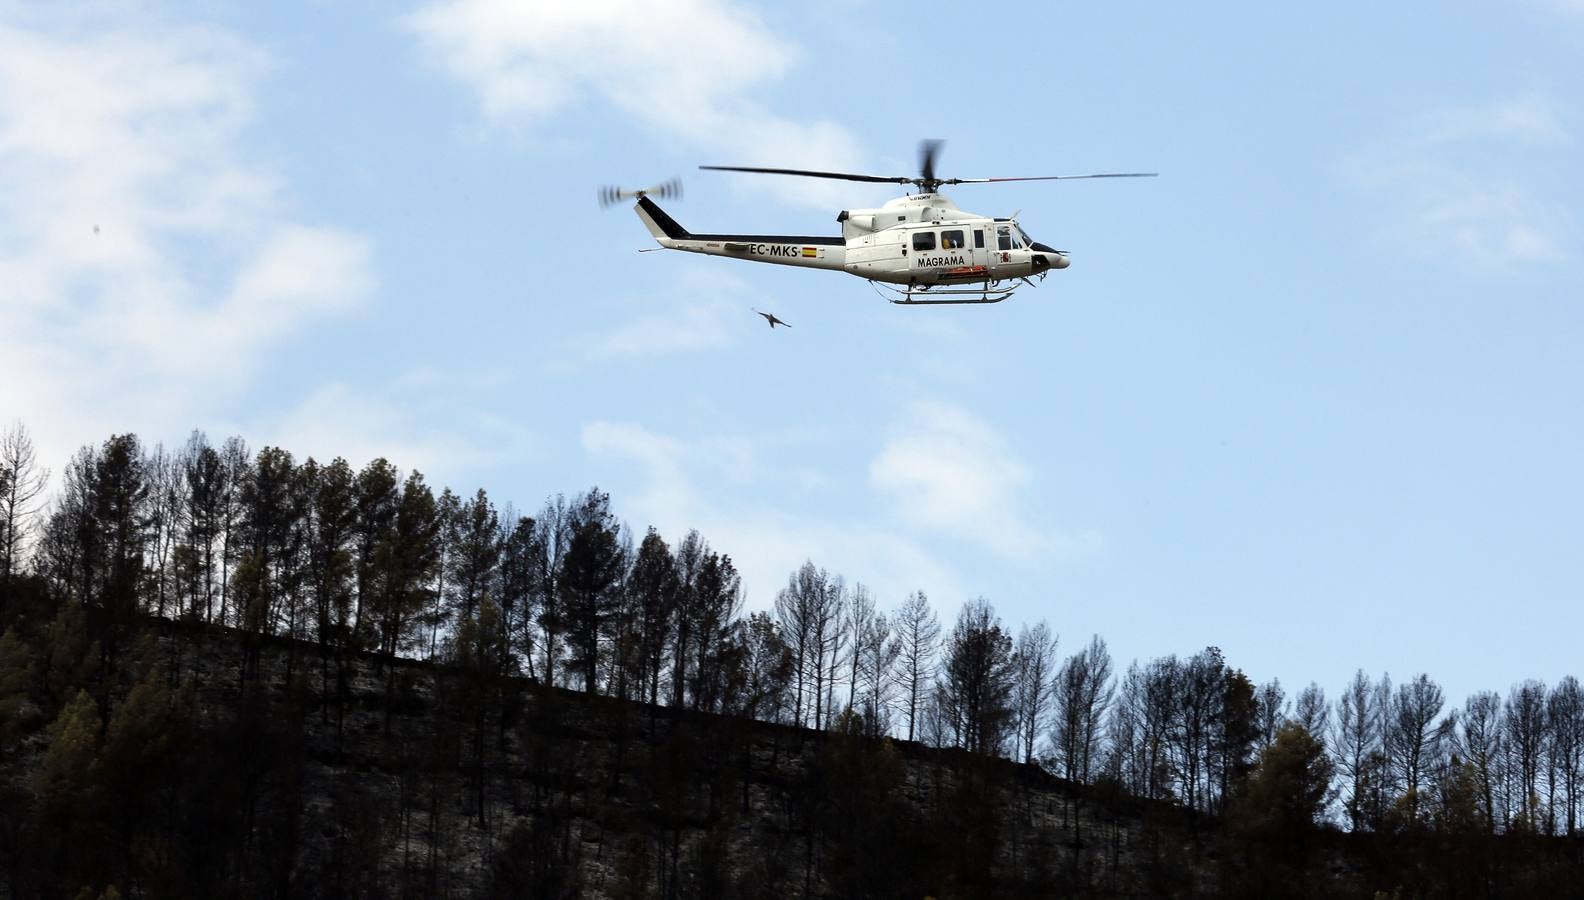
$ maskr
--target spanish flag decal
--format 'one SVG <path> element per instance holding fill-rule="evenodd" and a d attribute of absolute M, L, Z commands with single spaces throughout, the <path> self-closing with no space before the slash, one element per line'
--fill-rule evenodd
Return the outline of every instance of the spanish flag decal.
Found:
<path fill-rule="evenodd" d="M 813 247 L 802 247 L 802 256 L 805 258 L 813 258 L 817 257 L 817 248 Z"/>

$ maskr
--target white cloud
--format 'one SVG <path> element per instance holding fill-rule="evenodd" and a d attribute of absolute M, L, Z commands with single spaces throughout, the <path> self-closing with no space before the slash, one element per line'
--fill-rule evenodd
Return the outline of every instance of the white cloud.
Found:
<path fill-rule="evenodd" d="M 655 132 L 721 156 L 720 163 L 740 165 L 789 165 L 812 169 L 851 169 L 861 157 L 853 135 L 833 121 L 794 118 L 775 111 L 778 96 L 797 96 L 799 91 L 784 80 L 798 62 L 799 49 L 777 35 L 757 13 L 728 0 L 587 0 L 571 3 L 506 0 L 437 0 L 408 17 L 406 23 L 439 66 L 476 91 L 485 114 L 495 123 L 532 125 L 570 107 L 590 102 L 608 105 Z M 787 200 L 825 208 L 852 199 L 852 186 L 785 178 L 765 183 Z"/>
<path fill-rule="evenodd" d="M 1584 0 L 1537 0 L 1539 6 L 1564 16 L 1584 16 Z"/>
<path fill-rule="evenodd" d="M 581 440 L 585 450 L 595 455 L 625 458 L 638 463 L 645 469 L 647 480 L 645 492 L 634 500 L 638 509 L 670 519 L 685 518 L 698 512 L 698 501 L 682 465 L 685 446 L 678 440 L 656 433 L 636 424 L 604 421 L 589 422 L 582 430 Z"/>
<path fill-rule="evenodd" d="M 0 357 L 4 362 L 0 409 L 28 424 L 52 468 L 80 441 L 101 439 L 113 429 L 174 436 L 214 415 L 214 407 L 248 386 L 261 354 L 310 323 L 363 304 L 372 288 L 369 241 L 354 233 L 300 221 L 284 205 L 279 175 L 244 151 L 254 89 L 269 63 L 258 51 L 225 32 L 204 28 L 139 26 L 123 16 L 115 30 L 0 28 L 0 319 Z"/>
<path fill-rule="evenodd" d="M 673 354 L 712 351 L 732 346 L 748 325 L 763 326 L 763 321 L 752 315 L 752 307 L 764 308 L 771 301 L 742 279 L 717 267 L 693 269 L 681 274 L 675 282 L 650 294 L 625 299 L 632 312 L 617 317 L 622 323 L 604 331 L 575 336 L 563 342 L 548 364 L 552 371 L 575 369 L 583 365 L 613 361 L 639 361 Z"/>
<path fill-rule="evenodd" d="M 285 447 L 301 458 L 313 456 L 323 462 L 341 455 L 355 467 L 381 456 L 404 469 L 421 471 L 436 490 L 447 485 L 460 492 L 467 488 L 459 479 L 471 471 L 531 457 L 537 450 L 527 429 L 502 417 L 456 407 L 454 389 L 461 383 L 493 382 L 493 376 L 459 380 L 451 378 L 437 380 L 429 370 L 417 370 L 396 377 L 388 386 L 357 386 L 336 381 L 319 387 L 298 405 L 272 421 L 257 423 L 246 429 L 256 441 Z"/>
<path fill-rule="evenodd" d="M 1525 94 L 1482 105 L 1439 110 L 1425 114 L 1412 124 L 1405 139 L 1425 146 L 1442 147 L 1470 142 L 1535 146 L 1566 146 L 1572 143 L 1559 111 L 1548 98 L 1536 94 Z"/>
<path fill-rule="evenodd" d="M 1031 478 L 1028 468 L 1006 446 L 999 433 L 988 424 L 964 410 L 941 403 L 914 403 L 869 467 L 870 484 L 893 497 L 903 522 L 918 530 L 938 532 L 972 541 L 995 553 L 1023 558 L 1045 555 L 1068 557 L 1092 551 L 1100 538 L 1091 532 L 1060 534 L 1028 521 L 1020 494 Z"/>
<path fill-rule="evenodd" d="M 929 549 L 933 542 L 967 543 L 994 556 L 1033 566 L 1066 561 L 1098 551 L 1101 538 L 1091 531 L 1061 532 L 1037 523 L 1022 496 L 1031 474 L 992 428 L 966 411 L 937 402 L 910 406 L 867 469 L 868 492 L 843 487 L 843 478 L 807 471 L 807 447 L 799 447 L 793 460 L 772 447 L 716 438 L 677 438 L 631 422 L 594 421 L 582 429 L 583 448 L 593 456 L 633 462 L 641 474 L 634 484 L 605 485 L 622 489 L 622 506 L 636 515 L 635 526 L 656 525 L 670 539 L 695 526 L 738 561 L 755 608 L 767 606 L 790 573 L 807 559 L 869 586 L 890 603 L 919 588 L 948 601 L 964 597 L 955 573 Z M 790 482 L 816 494 L 795 504 L 771 499 Z M 791 513 L 793 506 L 817 511 Z"/>
<path fill-rule="evenodd" d="M 1457 265 L 1487 268 L 1560 261 L 1575 255 L 1577 228 L 1571 212 L 1542 181 L 1551 160 L 1567 161 L 1572 140 L 1562 110 L 1544 94 L 1525 94 L 1486 104 L 1434 110 L 1409 120 L 1394 133 L 1348 156 L 1340 165 L 1344 178 L 1381 204 L 1383 219 L 1378 231 L 1382 243 L 1432 258 L 1451 258 Z"/>
<path fill-rule="evenodd" d="M 633 358 L 718 348 L 729 345 L 731 330 L 725 321 L 729 305 L 716 299 L 687 304 L 664 314 L 643 316 L 589 341 L 587 353 L 594 358 Z"/>
<path fill-rule="evenodd" d="M 722 552 L 730 554 L 743 575 L 751 609 L 768 608 L 789 573 L 808 560 L 870 587 L 886 603 L 898 602 L 910 591 L 922 588 L 943 599 L 962 595 L 952 574 L 917 542 L 899 530 L 852 518 L 839 510 L 862 511 L 861 500 L 824 516 L 799 515 L 776 510 L 768 502 L 745 502 L 742 497 L 763 496 L 763 491 L 737 490 L 754 481 L 779 479 L 779 468 L 757 458 L 758 452 L 739 441 L 714 438 L 684 441 L 632 423 L 597 421 L 585 425 L 581 438 L 586 451 L 596 456 L 634 462 L 642 472 L 637 492 L 622 497 L 621 506 L 635 515 L 634 527 L 656 526 L 670 541 L 695 527 Z"/>

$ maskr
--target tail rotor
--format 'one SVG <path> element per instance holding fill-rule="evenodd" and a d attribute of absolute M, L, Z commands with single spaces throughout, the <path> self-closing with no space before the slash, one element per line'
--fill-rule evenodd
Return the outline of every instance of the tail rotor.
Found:
<path fill-rule="evenodd" d="M 674 178 L 655 186 L 634 190 L 623 189 L 617 186 L 602 186 L 598 192 L 598 200 L 601 207 L 606 208 L 617 203 L 646 196 L 669 200 L 682 197 L 682 185 L 680 179 Z"/>

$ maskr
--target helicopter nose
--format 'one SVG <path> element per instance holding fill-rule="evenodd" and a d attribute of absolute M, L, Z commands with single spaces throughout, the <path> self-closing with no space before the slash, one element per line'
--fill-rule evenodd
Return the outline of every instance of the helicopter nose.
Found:
<path fill-rule="evenodd" d="M 1058 269 L 1065 269 L 1070 265 L 1070 261 L 1066 253 L 1054 249 L 1035 241 L 1030 247 L 1034 252 L 1031 259 L 1034 269 L 1039 270 L 1051 268 Z"/>

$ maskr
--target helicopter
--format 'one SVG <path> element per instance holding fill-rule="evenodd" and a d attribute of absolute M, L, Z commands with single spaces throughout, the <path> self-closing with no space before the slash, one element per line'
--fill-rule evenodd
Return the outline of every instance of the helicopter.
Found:
<path fill-rule="evenodd" d="M 921 141 L 919 176 L 881 176 L 796 169 L 736 166 L 699 166 L 701 170 L 783 175 L 917 186 L 919 192 L 890 200 L 879 208 L 842 210 L 837 217 L 843 232 L 835 236 L 694 233 L 686 230 L 654 201 L 681 196 L 677 180 L 637 191 L 605 186 L 599 193 L 602 206 L 636 198 L 635 212 L 657 242 L 661 248 L 758 262 L 848 273 L 866 279 L 891 302 L 902 305 L 978 304 L 1003 302 L 1018 289 L 1070 265 L 1069 254 L 1033 240 L 1012 217 L 990 217 L 962 211 L 938 189 L 948 185 L 1034 181 L 1153 177 L 1158 173 L 1118 173 L 998 178 L 940 178 L 934 165 L 943 141 Z"/>

